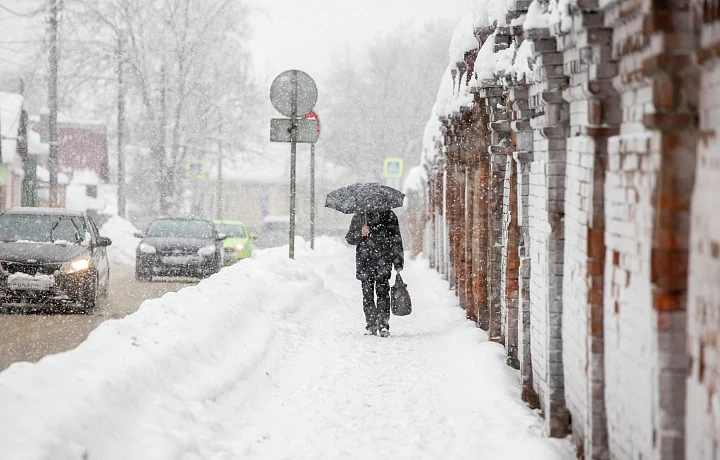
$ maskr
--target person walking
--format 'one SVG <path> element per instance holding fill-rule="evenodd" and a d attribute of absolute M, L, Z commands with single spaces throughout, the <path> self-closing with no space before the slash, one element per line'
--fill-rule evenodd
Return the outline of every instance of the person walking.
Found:
<path fill-rule="evenodd" d="M 356 278 L 362 282 L 363 305 L 366 321 L 366 334 L 371 335 L 389 336 L 390 298 L 390 288 L 389 281 L 393 266 L 398 273 L 403 269 L 404 260 L 402 239 L 396 214 L 390 210 L 376 212 L 358 213 L 353 216 L 346 239 L 349 244 L 356 246 Z"/>

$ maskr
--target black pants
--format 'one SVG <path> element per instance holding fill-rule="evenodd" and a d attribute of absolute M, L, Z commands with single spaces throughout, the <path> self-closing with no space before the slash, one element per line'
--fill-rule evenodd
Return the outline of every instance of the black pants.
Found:
<path fill-rule="evenodd" d="M 362 280 L 363 304 L 364 312 L 366 317 L 367 327 L 373 330 L 389 329 L 390 305 L 390 287 L 389 280 Z M 377 295 L 377 302 L 374 300 Z"/>

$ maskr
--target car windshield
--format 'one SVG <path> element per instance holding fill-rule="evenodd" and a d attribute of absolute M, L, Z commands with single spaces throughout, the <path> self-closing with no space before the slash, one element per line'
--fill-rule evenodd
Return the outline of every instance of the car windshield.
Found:
<path fill-rule="evenodd" d="M 216 224 L 216 228 L 219 233 L 224 233 L 227 237 L 234 238 L 245 238 L 246 236 L 244 229 L 242 225 L 232 224 Z"/>
<path fill-rule="evenodd" d="M 209 222 L 196 220 L 176 219 L 160 219 L 152 222 L 147 232 L 147 236 L 152 237 L 192 238 L 199 239 L 208 239 L 213 238 L 214 234 L 213 229 L 213 225 Z"/>
<path fill-rule="evenodd" d="M 67 244 L 81 244 L 86 236 L 85 226 L 83 218 L 75 216 L 36 215 L 5 214 L 0 216 L 0 240 L 4 242 L 33 242 Z"/>

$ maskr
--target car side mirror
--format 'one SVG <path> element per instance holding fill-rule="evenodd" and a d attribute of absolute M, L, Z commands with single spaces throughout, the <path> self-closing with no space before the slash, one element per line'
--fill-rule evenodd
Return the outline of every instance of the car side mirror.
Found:
<path fill-rule="evenodd" d="M 134 232 L 134 237 L 137 238 L 142 238 L 140 239 L 144 238 L 144 234 L 141 232 Z"/>
<path fill-rule="evenodd" d="M 254 240 L 259 238 L 257 237 L 259 237 L 257 233 L 251 233 L 250 236 L 250 238 Z"/>
<path fill-rule="evenodd" d="M 111 239 L 107 237 L 99 236 L 97 240 L 97 246 L 100 247 L 106 247 L 112 244 L 112 240 Z"/>
<path fill-rule="evenodd" d="M 224 233 L 218 233 L 217 236 L 217 240 L 220 241 L 225 240 L 227 237 L 228 236 Z"/>

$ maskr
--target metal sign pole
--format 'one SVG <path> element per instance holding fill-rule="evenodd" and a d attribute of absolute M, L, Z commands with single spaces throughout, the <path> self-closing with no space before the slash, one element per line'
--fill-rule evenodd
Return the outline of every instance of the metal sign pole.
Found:
<path fill-rule="evenodd" d="M 270 119 L 270 142 L 291 142 L 290 193 L 289 240 L 289 258 L 294 259 L 296 219 L 296 143 L 315 143 L 319 132 L 319 121 L 306 119 L 306 115 L 311 112 L 317 100 L 317 86 L 310 76 L 300 70 L 288 70 L 277 76 L 271 85 L 270 94 L 271 102 L 275 109 L 287 118 L 283 119 Z"/>
<path fill-rule="evenodd" d="M 310 245 L 311 249 L 314 249 L 315 223 L 315 145 L 316 144 L 312 143 L 310 153 L 310 201 Z"/>
<path fill-rule="evenodd" d="M 290 193 L 290 208 L 289 243 L 289 258 L 294 259 L 295 233 L 296 192 L 296 158 L 297 104 L 297 95 L 298 91 L 297 76 L 297 71 L 292 71 L 291 98 L 291 150 Z"/>

